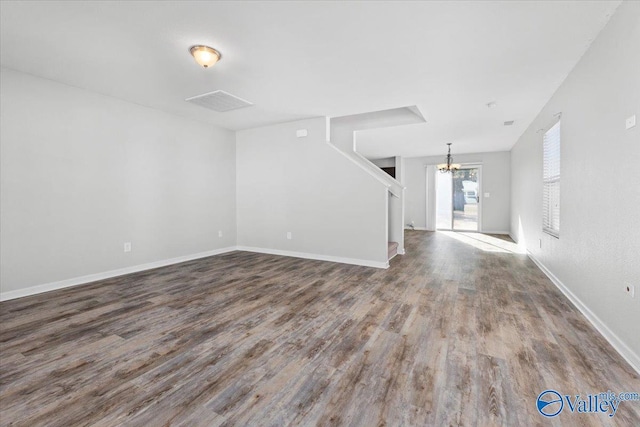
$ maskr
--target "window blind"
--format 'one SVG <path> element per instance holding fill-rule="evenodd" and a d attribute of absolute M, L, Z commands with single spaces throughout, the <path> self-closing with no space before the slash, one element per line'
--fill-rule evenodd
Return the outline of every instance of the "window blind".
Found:
<path fill-rule="evenodd" d="M 543 219 L 542 223 L 543 231 L 556 237 L 559 237 L 560 225 L 560 120 L 544 133 L 543 144 Z"/>

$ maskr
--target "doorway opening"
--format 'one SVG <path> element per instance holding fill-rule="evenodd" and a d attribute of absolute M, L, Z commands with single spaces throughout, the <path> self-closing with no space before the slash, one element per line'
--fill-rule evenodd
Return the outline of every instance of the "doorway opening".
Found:
<path fill-rule="evenodd" d="M 464 166 L 454 172 L 442 173 L 436 172 L 436 229 L 441 230 L 466 231 L 480 231 L 480 184 L 481 166 Z"/>

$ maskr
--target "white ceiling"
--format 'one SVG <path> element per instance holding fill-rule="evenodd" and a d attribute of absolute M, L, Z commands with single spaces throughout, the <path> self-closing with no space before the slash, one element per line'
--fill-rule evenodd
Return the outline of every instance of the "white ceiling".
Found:
<path fill-rule="evenodd" d="M 453 153 L 509 150 L 553 93 L 618 6 L 620 1 L 408 2 L 208 2 L 168 1 L 90 2 L 1 2 L 1 64 L 7 67 L 234 130 L 314 116 L 342 116 L 416 105 L 428 123 L 359 132 L 357 149 L 370 158 L 442 154 L 448 141 L 454 142 Z M 253 107 L 219 114 L 183 101 L 187 97 L 221 89 L 254 103 Z M 224 57 L 215 67 L 205 70 L 196 65 L 187 51 L 192 44 L 207 44 L 220 50 Z M 512 127 L 501 126 L 505 120 L 516 120 Z M 496 100 L 497 106 L 490 110 L 484 104 Z"/>

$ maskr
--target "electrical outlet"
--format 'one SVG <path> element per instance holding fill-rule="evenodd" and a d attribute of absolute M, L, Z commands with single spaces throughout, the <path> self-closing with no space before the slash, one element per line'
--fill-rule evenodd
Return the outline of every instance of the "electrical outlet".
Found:
<path fill-rule="evenodd" d="M 626 284 L 625 287 L 625 292 L 633 298 L 635 297 L 635 286 L 631 284 Z"/>
<path fill-rule="evenodd" d="M 218 236 L 219 238 L 223 237 L 223 233 L 220 229 L 218 232 Z"/>
<path fill-rule="evenodd" d="M 131 242 L 125 242 L 124 245 L 124 253 L 131 252 L 132 248 Z"/>
<path fill-rule="evenodd" d="M 626 130 L 630 129 L 636 126 L 636 115 L 631 115 L 633 116 L 628 117 L 625 122 L 625 126 Z"/>
<path fill-rule="evenodd" d="M 289 240 L 292 240 L 292 232 L 287 232 L 286 234 L 286 238 Z"/>

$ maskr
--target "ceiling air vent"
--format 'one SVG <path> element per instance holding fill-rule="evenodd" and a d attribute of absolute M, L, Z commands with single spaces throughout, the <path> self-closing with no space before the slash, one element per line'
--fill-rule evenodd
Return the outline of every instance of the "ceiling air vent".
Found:
<path fill-rule="evenodd" d="M 506 121 L 504 122 L 504 126 L 510 126 L 514 124 L 514 121 L 512 120 L 508 121 Z"/>
<path fill-rule="evenodd" d="M 220 90 L 188 98 L 185 101 L 198 105 L 205 108 L 219 112 L 224 112 L 252 106 L 253 104 L 243 99 Z"/>

